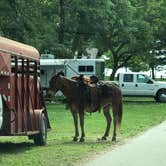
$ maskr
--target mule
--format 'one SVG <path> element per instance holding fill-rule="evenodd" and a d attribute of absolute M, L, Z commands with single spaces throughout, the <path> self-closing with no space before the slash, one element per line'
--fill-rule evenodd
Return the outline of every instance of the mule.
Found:
<path fill-rule="evenodd" d="M 111 115 L 110 114 L 110 107 L 112 106 L 113 117 L 113 121 L 114 127 L 113 132 L 112 141 L 116 141 L 116 135 L 117 127 L 120 126 L 122 119 L 122 105 L 123 107 L 122 100 L 122 95 L 121 91 L 118 86 L 108 81 L 102 81 L 100 87 L 95 84 L 88 84 L 90 85 L 85 84 L 82 76 L 79 80 L 74 80 L 66 78 L 63 73 L 58 73 L 52 77 L 49 83 L 48 93 L 49 95 L 53 95 L 59 90 L 63 93 L 65 97 L 66 97 L 70 107 L 71 112 L 73 117 L 75 129 L 75 134 L 73 138 L 73 141 L 78 141 L 79 134 L 78 125 L 78 116 L 79 116 L 81 131 L 81 136 L 79 141 L 83 143 L 85 139 L 84 122 L 84 118 L 85 112 L 95 112 L 101 109 L 102 107 L 105 118 L 106 118 L 107 124 L 105 132 L 101 139 L 106 140 L 109 135 L 110 127 L 112 119 Z"/>

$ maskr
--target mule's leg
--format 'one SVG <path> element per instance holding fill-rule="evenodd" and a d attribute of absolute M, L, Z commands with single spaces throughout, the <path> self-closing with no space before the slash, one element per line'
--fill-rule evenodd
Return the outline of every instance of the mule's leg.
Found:
<path fill-rule="evenodd" d="M 75 136 L 73 137 L 73 141 L 77 141 L 78 139 L 79 134 L 78 125 L 78 117 L 77 112 L 71 111 L 73 117 L 75 129 Z"/>
<path fill-rule="evenodd" d="M 117 133 L 116 135 L 117 124 L 118 116 L 116 110 L 114 109 L 114 105 L 112 109 L 113 111 L 113 119 L 114 127 L 113 134 L 112 141 L 116 141 L 116 137 Z"/>
<path fill-rule="evenodd" d="M 102 140 L 106 140 L 109 135 L 110 127 L 112 119 L 109 111 L 110 110 L 110 106 L 107 106 L 103 108 L 103 112 L 107 122 L 107 125 L 104 136 L 103 135 Z"/>
<path fill-rule="evenodd" d="M 85 138 L 84 140 L 85 135 L 84 128 L 84 111 L 80 111 L 79 114 L 80 121 L 81 131 L 81 135 L 80 142 L 84 142 Z"/>

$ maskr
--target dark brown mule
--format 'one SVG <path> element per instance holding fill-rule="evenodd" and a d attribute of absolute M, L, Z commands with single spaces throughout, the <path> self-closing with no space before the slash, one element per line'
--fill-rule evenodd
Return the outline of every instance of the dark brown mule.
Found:
<path fill-rule="evenodd" d="M 107 82 L 103 81 L 101 88 L 100 86 L 92 85 L 80 84 L 80 82 L 66 78 L 62 74 L 58 73 L 58 74 L 54 76 L 51 78 L 49 86 L 48 93 L 52 95 L 56 93 L 58 90 L 62 91 L 62 92 L 67 99 L 69 103 L 74 121 L 75 131 L 75 135 L 73 139 L 73 141 L 77 141 L 78 139 L 79 134 L 78 125 L 78 115 L 79 115 L 81 130 L 81 136 L 80 141 L 83 142 L 84 140 L 85 135 L 84 128 L 84 115 L 85 111 L 90 112 L 94 112 L 98 110 L 100 108 L 98 107 L 103 108 L 103 112 L 105 117 L 107 121 L 107 126 L 103 138 L 102 136 L 102 140 L 106 140 L 106 139 L 109 135 L 110 126 L 112 119 L 109 111 L 111 106 L 112 106 L 114 128 L 112 140 L 116 142 L 116 134 L 117 124 L 121 125 L 122 115 L 122 97 L 120 89 L 115 85 L 107 81 Z"/>

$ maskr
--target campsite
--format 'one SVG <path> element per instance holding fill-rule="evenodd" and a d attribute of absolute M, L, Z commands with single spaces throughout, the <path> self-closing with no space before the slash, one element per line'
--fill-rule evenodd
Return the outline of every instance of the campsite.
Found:
<path fill-rule="evenodd" d="M 160 0 L 83 0 L 0 0 L 0 7 L 0 131 L 0 166 L 101 166 L 136 166 L 145 165 L 150 166 L 166 166 L 165 156 L 166 105 L 166 0 Z M 139 141 L 139 137 L 148 136 L 146 140 Z M 136 139 L 139 143 L 136 148 L 134 143 Z M 153 129 L 158 132 L 151 132 Z"/>

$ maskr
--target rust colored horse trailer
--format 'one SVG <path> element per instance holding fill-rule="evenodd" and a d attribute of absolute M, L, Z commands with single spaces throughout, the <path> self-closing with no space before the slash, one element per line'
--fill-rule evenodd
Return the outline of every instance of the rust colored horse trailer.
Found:
<path fill-rule="evenodd" d="M 38 52 L 35 48 L 0 36 L 0 136 L 16 136 L 23 135 L 27 136 L 31 139 L 34 139 L 34 143 L 38 145 L 42 145 L 46 144 L 47 132 L 50 127 L 49 121 L 41 90 L 40 81 L 39 59 L 40 57 Z"/>

